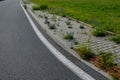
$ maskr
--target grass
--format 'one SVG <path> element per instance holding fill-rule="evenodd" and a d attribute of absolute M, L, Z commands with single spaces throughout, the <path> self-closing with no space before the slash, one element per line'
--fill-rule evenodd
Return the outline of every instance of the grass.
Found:
<path fill-rule="evenodd" d="M 32 9 L 35 10 L 40 10 L 40 7 L 35 5 L 36 6 L 32 6 Z"/>
<path fill-rule="evenodd" d="M 97 28 L 93 30 L 93 35 L 98 37 L 102 37 L 106 36 L 106 31 L 104 29 L 100 28 Z"/>
<path fill-rule="evenodd" d="M 48 8 L 48 6 L 44 4 L 42 5 L 38 5 L 32 6 L 32 9 L 35 10 L 47 10 Z"/>
<path fill-rule="evenodd" d="M 77 49 L 75 49 L 80 56 L 82 58 L 86 60 L 88 60 L 92 58 L 93 58 L 94 54 L 91 50 L 91 49 L 81 45 L 77 47 L 75 48 Z"/>
<path fill-rule="evenodd" d="M 90 24 L 95 27 L 99 27 L 104 29 L 107 30 L 114 32 L 118 34 L 120 34 L 120 7 L 119 3 L 120 5 L 120 0 L 28 0 L 36 4 L 41 5 L 47 5 L 49 9 L 49 12 L 60 15 L 66 17 L 64 16 L 69 16 L 82 21 Z"/>
<path fill-rule="evenodd" d="M 72 25 L 69 25 L 68 28 L 71 29 L 73 28 Z"/>
<path fill-rule="evenodd" d="M 120 35 L 117 35 L 113 37 L 112 36 L 111 40 L 118 44 L 120 44 Z"/>
<path fill-rule="evenodd" d="M 115 66 L 113 62 L 114 60 L 114 55 L 112 53 L 100 52 L 99 55 L 99 64 L 100 68 L 105 69 L 109 69 Z"/>

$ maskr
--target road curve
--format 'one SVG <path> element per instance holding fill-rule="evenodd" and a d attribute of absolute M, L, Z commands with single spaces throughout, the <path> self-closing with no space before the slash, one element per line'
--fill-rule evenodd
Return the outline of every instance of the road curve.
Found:
<path fill-rule="evenodd" d="M 52 55 L 52 54 L 43 44 L 38 38 L 32 28 L 28 20 L 19 4 L 20 0 L 3 0 L 5 1 L 0 1 L 0 80 L 81 80 L 81 79 L 68 69 Z"/>

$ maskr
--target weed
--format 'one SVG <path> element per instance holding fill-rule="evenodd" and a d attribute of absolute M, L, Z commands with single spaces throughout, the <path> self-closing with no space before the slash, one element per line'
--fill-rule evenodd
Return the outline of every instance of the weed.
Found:
<path fill-rule="evenodd" d="M 75 40 L 74 45 L 78 45 L 79 43 L 80 42 L 76 41 Z"/>
<path fill-rule="evenodd" d="M 49 29 L 56 29 L 55 24 L 50 24 L 49 27 Z"/>
<path fill-rule="evenodd" d="M 74 40 L 73 35 L 67 34 L 69 35 L 65 35 L 63 38 L 67 40 L 73 40 L 73 38 Z"/>
<path fill-rule="evenodd" d="M 72 25 L 68 26 L 69 29 L 70 27 L 70 29 L 74 27 L 70 26 Z"/>
<path fill-rule="evenodd" d="M 44 5 L 36 5 L 32 6 L 32 10 L 47 10 L 48 8 L 48 6 L 43 4 Z"/>
<path fill-rule="evenodd" d="M 85 27 L 80 25 L 80 29 L 84 29 Z"/>
<path fill-rule="evenodd" d="M 99 55 L 99 61 L 100 65 L 99 63 L 100 68 L 105 69 L 109 69 L 113 67 L 114 67 L 114 65 L 113 61 L 114 57 L 112 53 L 102 52 L 100 52 Z"/>
<path fill-rule="evenodd" d="M 66 32 L 66 36 L 65 34 L 63 38 L 67 40 L 73 40 L 74 39 L 73 35 L 74 37 L 74 32 Z"/>
<path fill-rule="evenodd" d="M 113 37 L 112 36 L 111 40 L 118 44 L 120 44 L 120 35 L 117 35 Z"/>
<path fill-rule="evenodd" d="M 62 14 L 62 17 L 66 17 L 66 14 Z"/>
<path fill-rule="evenodd" d="M 92 58 L 93 58 L 94 55 L 90 48 L 88 48 L 82 45 L 81 45 L 77 47 L 76 50 L 79 54 L 81 57 L 82 58 L 86 60 L 88 60 Z"/>
<path fill-rule="evenodd" d="M 48 9 L 48 5 L 47 4 L 43 4 L 41 5 L 40 6 L 40 10 L 47 10 Z"/>
<path fill-rule="evenodd" d="M 95 28 L 93 31 L 93 35 L 98 37 L 102 37 L 106 36 L 106 31 L 104 29 L 100 28 Z"/>
<path fill-rule="evenodd" d="M 36 6 L 32 6 L 32 10 L 40 10 L 40 6 L 34 5 Z"/>

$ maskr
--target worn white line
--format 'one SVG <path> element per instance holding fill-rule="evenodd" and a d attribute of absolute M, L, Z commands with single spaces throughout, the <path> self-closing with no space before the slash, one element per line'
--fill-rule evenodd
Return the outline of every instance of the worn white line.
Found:
<path fill-rule="evenodd" d="M 29 21 L 32 26 L 33 30 L 34 30 L 38 37 L 43 43 L 52 53 L 57 59 L 61 62 L 68 68 L 77 75 L 80 79 L 85 80 L 96 80 L 94 78 L 89 75 L 77 66 L 69 60 L 63 55 L 61 54 L 63 53 L 61 53 L 47 40 L 39 30 L 32 20 L 28 13 L 27 12 L 24 8 L 21 2 L 20 3 L 20 4 L 22 8 L 25 13 L 25 14 L 27 17 Z"/>

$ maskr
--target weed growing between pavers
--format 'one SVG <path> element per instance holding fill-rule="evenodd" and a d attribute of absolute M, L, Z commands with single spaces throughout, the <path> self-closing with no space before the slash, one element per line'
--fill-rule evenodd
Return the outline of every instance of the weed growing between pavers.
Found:
<path fill-rule="evenodd" d="M 91 49 L 84 46 L 85 45 L 82 45 L 78 46 L 74 49 L 77 51 L 81 58 L 86 59 L 84 60 L 88 60 L 92 58 L 93 58 L 94 55 Z"/>
<path fill-rule="evenodd" d="M 67 40 L 73 40 L 73 38 L 74 40 L 73 35 L 65 35 L 63 38 Z"/>
<path fill-rule="evenodd" d="M 107 52 L 100 52 L 102 51 L 98 52 L 100 54 L 97 55 L 92 52 L 91 49 L 84 46 L 80 46 L 82 45 L 78 46 L 74 48 L 73 48 L 80 56 L 82 58 L 85 60 L 86 60 L 98 67 L 106 72 L 112 76 L 113 80 L 120 80 L 120 66 L 115 63 L 114 64 L 115 55 L 114 57 L 113 53 Z"/>
<path fill-rule="evenodd" d="M 80 29 L 85 29 L 85 27 L 80 25 Z"/>
<path fill-rule="evenodd" d="M 63 39 L 70 40 L 70 41 L 74 39 L 74 32 L 65 32 L 67 33 L 63 35 Z"/>
<path fill-rule="evenodd" d="M 56 29 L 55 24 L 50 24 L 49 27 L 49 29 Z"/>

